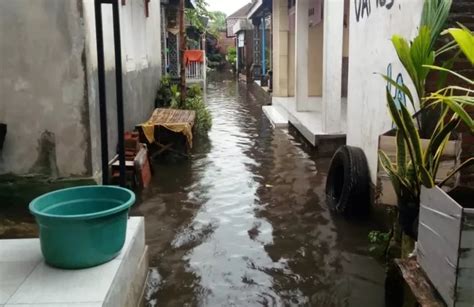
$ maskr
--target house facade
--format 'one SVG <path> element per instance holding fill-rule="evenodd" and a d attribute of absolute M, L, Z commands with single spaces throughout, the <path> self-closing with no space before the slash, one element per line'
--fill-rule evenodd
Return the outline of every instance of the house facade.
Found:
<path fill-rule="evenodd" d="M 272 69 L 273 63 L 272 45 L 273 47 L 272 26 L 272 1 L 268 0 L 255 0 L 252 5 L 246 17 L 251 21 L 254 29 L 252 43 L 252 50 L 253 60 L 252 73 L 253 79 L 259 84 L 265 87 L 270 86 L 271 88 L 271 79 L 270 77 Z"/>
<path fill-rule="evenodd" d="M 316 0 L 273 0 L 272 4 L 273 88 L 273 102 L 271 107 L 267 107 L 263 110 L 278 124 L 290 123 L 298 129 L 312 145 L 316 146 L 322 139 L 344 137 L 347 128 L 345 118 L 347 103 L 347 80 L 349 56 L 349 1 L 339 0 L 330 1 Z"/>
<path fill-rule="evenodd" d="M 377 184 L 379 136 L 392 128 L 393 124 L 386 107 L 385 89 L 388 85 L 392 95 L 404 100 L 403 94 L 398 92 L 382 78 L 381 74 L 388 75 L 412 89 L 412 84 L 398 59 L 390 39 L 395 33 L 411 39 L 417 34 L 424 0 L 392 0 L 388 1 L 372 0 L 272 0 L 273 88 L 272 106 L 263 106 L 264 111 L 275 126 L 286 126 L 289 122 L 313 145 L 317 147 L 327 139 L 346 139 L 346 144 L 362 148 L 367 158 L 373 187 Z M 455 25 L 456 20 L 471 26 L 474 3 L 461 0 L 454 0 L 450 16 L 451 24 Z M 463 155 L 467 155 L 473 140 L 468 135 L 464 134 Z"/>
<path fill-rule="evenodd" d="M 98 89 L 98 70 L 94 0 L 39 0 L 35 1 L 1 1 L 0 6 L 0 49 L 1 56 L 0 89 L 2 96 L 0 103 L 0 123 L 7 125 L 7 131 L 0 155 L 0 174 L 27 175 L 43 175 L 53 177 L 80 177 L 101 178 L 101 154 Z M 122 46 L 122 72 L 125 120 L 125 130 L 132 130 L 135 125 L 145 120 L 153 110 L 156 91 L 162 74 L 161 63 L 160 2 L 156 0 L 150 1 L 125 1 L 120 2 L 119 9 Z M 115 88 L 115 71 L 112 14 L 111 6 L 103 3 L 102 10 L 107 98 L 108 153 L 111 160 L 115 154 L 118 136 Z"/>

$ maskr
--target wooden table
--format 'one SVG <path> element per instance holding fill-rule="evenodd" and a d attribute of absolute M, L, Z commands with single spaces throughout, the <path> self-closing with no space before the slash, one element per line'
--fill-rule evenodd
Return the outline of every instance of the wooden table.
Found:
<path fill-rule="evenodd" d="M 140 134 L 140 141 L 150 144 L 156 145 L 158 149 L 153 156 L 156 156 L 166 151 L 169 151 L 184 155 L 192 148 L 193 140 L 193 134 L 192 130 L 194 125 L 196 114 L 194 110 L 184 110 L 165 108 L 156 108 L 153 112 L 149 120 L 146 122 L 136 126 L 136 127 Z M 185 153 L 176 149 L 177 144 L 182 141 L 183 137 L 185 138 L 186 148 Z"/>

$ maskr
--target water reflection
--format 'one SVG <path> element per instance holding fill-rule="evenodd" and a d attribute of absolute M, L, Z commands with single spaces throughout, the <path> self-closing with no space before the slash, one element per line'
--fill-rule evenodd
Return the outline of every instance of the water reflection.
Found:
<path fill-rule="evenodd" d="M 383 268 L 366 254 L 366 236 L 368 231 L 377 226 L 364 222 L 359 225 L 331 216 L 324 202 L 323 192 L 326 172 L 329 159 L 315 156 L 304 149 L 300 142 L 284 131 L 273 130 L 263 114 L 255 91 L 231 81 L 215 81 L 210 83 L 207 91 L 208 103 L 214 119 L 208 140 L 198 140 L 191 160 L 156 165 L 153 186 L 141 195 L 141 204 L 135 207 L 134 213 L 146 216 L 147 243 L 150 247 L 151 266 L 157 266 L 162 279 L 159 290 L 149 299 L 163 306 L 383 306 Z"/>

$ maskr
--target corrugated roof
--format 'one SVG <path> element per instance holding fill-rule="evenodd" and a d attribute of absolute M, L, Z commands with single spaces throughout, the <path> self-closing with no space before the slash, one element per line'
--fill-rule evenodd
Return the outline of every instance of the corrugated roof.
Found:
<path fill-rule="evenodd" d="M 227 17 L 228 18 L 246 18 L 248 13 L 250 10 L 252 6 L 252 3 L 248 3 L 232 14 Z"/>

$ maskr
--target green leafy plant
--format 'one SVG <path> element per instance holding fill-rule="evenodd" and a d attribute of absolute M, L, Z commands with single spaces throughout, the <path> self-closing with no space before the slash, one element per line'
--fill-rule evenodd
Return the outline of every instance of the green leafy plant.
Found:
<path fill-rule="evenodd" d="M 233 68 L 234 67 L 235 67 L 237 59 L 237 52 L 235 47 L 230 47 L 229 49 L 228 47 L 227 60 Z"/>
<path fill-rule="evenodd" d="M 172 85 L 170 89 L 171 93 L 170 106 L 172 108 L 180 108 L 181 104 L 181 98 L 180 100 L 181 94 L 178 85 L 174 84 L 176 85 Z"/>
<path fill-rule="evenodd" d="M 195 132 L 199 135 L 205 135 L 209 131 L 212 126 L 212 116 L 208 109 L 206 104 L 203 98 L 202 92 L 200 86 L 195 85 L 188 88 L 188 95 L 184 103 L 183 109 L 193 110 L 196 112 L 196 116 L 194 128 Z"/>
<path fill-rule="evenodd" d="M 166 76 L 162 77 L 155 101 L 155 107 L 168 107 L 170 106 L 172 93 L 171 92 L 171 79 L 169 76 Z"/>
<path fill-rule="evenodd" d="M 194 85 L 187 89 L 187 95 L 186 99 L 182 102 L 180 91 L 178 85 L 170 85 L 170 107 L 176 109 L 194 110 L 196 114 L 194 129 L 197 135 L 205 135 L 209 131 L 212 126 L 212 116 L 208 109 L 206 104 L 203 98 L 202 91 L 199 85 Z"/>
<path fill-rule="evenodd" d="M 387 232 L 375 231 L 376 230 L 369 232 L 368 236 L 369 246 L 369 252 L 374 256 L 380 258 L 384 256 L 386 252 L 391 236 L 391 232 Z"/>
<path fill-rule="evenodd" d="M 474 129 L 473 120 L 465 108 L 474 106 L 473 91 L 469 88 L 456 85 L 450 85 L 426 96 L 420 96 L 420 111 L 432 108 L 438 108 L 440 112 L 436 125 L 429 139 L 428 144 L 424 146 L 417 127 L 414 123 L 413 116 L 405 105 L 397 106 L 388 89 L 386 91 L 388 110 L 397 128 L 396 137 L 397 146 L 396 161 L 392 162 L 383 151 L 379 151 L 379 161 L 389 176 L 399 201 L 400 212 L 405 210 L 404 206 L 411 205 L 417 210 L 419 203 L 421 185 L 431 188 L 435 185 L 438 171 L 444 149 L 451 136 L 462 121 L 472 133 Z M 447 68 L 432 65 L 434 52 L 427 52 L 430 33 L 429 29 L 423 27 L 409 49 L 401 39 L 397 38 L 393 40 L 395 48 L 402 62 L 411 78 L 419 95 L 424 93 L 424 84 L 426 77 L 430 70 L 437 70 L 451 74 L 472 87 L 474 81 Z M 465 28 L 446 30 L 445 34 L 449 33 L 466 57 L 473 63 L 471 51 L 474 47 L 474 39 L 471 32 Z M 405 85 L 399 85 L 393 80 L 385 76 L 386 80 L 406 94 L 412 105 L 416 104 L 410 91 Z M 470 157 L 438 184 L 442 185 L 458 171 L 474 162 L 474 158 Z M 414 62 L 419 63 L 413 66 Z M 417 55 L 407 55 L 408 53 Z M 423 60 L 413 60 L 418 58 Z M 418 66 L 423 63 L 421 68 Z"/>
<path fill-rule="evenodd" d="M 201 33 L 207 33 L 207 23 L 210 18 L 210 14 L 207 9 L 208 3 L 204 0 L 195 0 L 193 8 L 185 8 L 185 17 L 187 21 Z"/>

